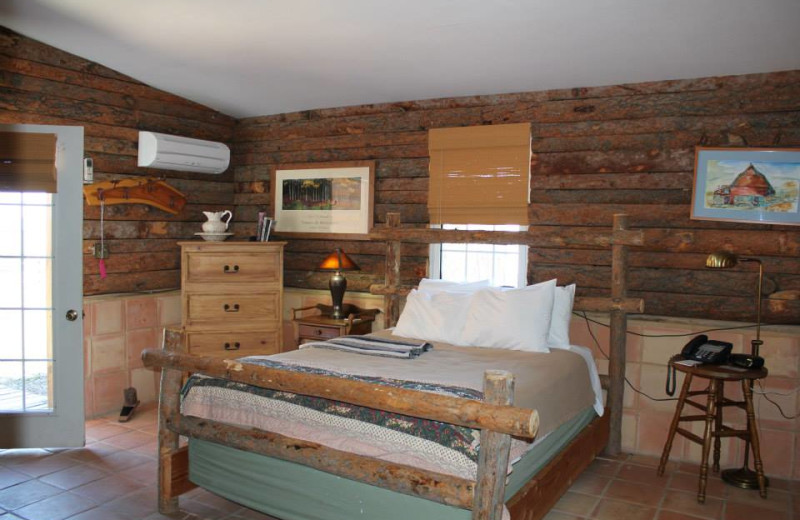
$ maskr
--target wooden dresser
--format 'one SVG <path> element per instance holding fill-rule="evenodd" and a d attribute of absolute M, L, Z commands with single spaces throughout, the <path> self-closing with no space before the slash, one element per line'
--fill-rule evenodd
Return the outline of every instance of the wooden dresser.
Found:
<path fill-rule="evenodd" d="M 283 249 L 286 242 L 179 242 L 182 250 L 182 324 L 186 334 L 186 342 L 189 354 L 230 358 L 250 355 L 260 355 L 280 352 L 282 344 L 283 270 Z"/>

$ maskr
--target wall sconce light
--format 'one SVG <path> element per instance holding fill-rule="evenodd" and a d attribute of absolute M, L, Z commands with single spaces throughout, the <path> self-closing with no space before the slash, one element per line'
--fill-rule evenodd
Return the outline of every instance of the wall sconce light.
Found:
<path fill-rule="evenodd" d="M 343 319 L 346 317 L 342 310 L 343 299 L 347 285 L 346 279 L 342 271 L 351 271 L 360 270 L 357 264 L 343 252 L 340 248 L 336 248 L 334 252 L 327 256 L 318 268 L 319 270 L 330 271 L 334 271 L 329 282 L 329 287 L 331 292 L 333 311 L 332 318 L 337 319 Z"/>

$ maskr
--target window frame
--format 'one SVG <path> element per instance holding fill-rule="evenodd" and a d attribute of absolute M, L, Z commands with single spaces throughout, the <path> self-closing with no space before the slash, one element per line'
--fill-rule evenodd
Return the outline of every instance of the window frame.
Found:
<path fill-rule="evenodd" d="M 429 247 L 429 277 L 433 279 L 442 279 L 442 271 L 443 243 L 431 243 Z M 517 288 L 526 287 L 527 281 L 528 246 L 520 244 L 510 244 L 517 248 L 517 258 L 518 270 L 516 284 Z M 448 224 L 431 224 L 430 229 L 447 229 L 443 226 L 448 226 Z M 527 231 L 527 226 L 519 225 L 517 231 L 522 232 Z M 460 228 L 466 228 L 470 225 L 454 224 Z M 472 224 L 477 225 L 485 226 L 485 224 Z M 493 256 L 498 252 L 492 251 Z M 471 243 L 464 243 L 468 245 Z"/>

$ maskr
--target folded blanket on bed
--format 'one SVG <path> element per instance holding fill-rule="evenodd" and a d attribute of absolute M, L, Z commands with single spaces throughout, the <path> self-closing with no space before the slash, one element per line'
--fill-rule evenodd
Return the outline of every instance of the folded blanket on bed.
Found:
<path fill-rule="evenodd" d="M 398 457 L 397 462 L 407 463 L 408 453 L 415 453 L 431 465 L 427 469 L 442 470 L 467 478 L 474 478 L 479 446 L 479 430 L 350 404 L 323 398 L 257 387 L 241 383 L 194 374 L 188 379 L 182 391 L 184 413 L 250 426 L 261 426 L 260 421 L 269 421 L 272 430 L 289 435 L 301 432 L 323 431 L 336 432 L 348 441 L 343 444 L 357 443 L 371 452 L 378 453 L 388 449 Z M 322 375 L 402 388 L 419 390 L 478 400 L 482 399 L 483 393 L 476 390 L 437 384 L 343 374 L 320 369 L 286 364 L 255 356 L 238 359 L 243 363 L 318 375 Z M 313 437 L 305 440 L 321 440 Z"/>
<path fill-rule="evenodd" d="M 360 354 L 387 357 L 411 359 L 419 356 L 434 347 L 429 343 L 417 341 L 407 341 L 389 338 L 370 336 L 347 335 L 321 342 L 311 342 L 300 345 L 299 349 L 312 348 L 322 348 L 352 352 Z"/>

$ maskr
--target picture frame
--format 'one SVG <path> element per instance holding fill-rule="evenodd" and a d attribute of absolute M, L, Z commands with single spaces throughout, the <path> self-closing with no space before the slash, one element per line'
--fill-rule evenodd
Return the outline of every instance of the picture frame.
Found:
<path fill-rule="evenodd" d="M 374 222 L 374 199 L 375 161 L 353 161 L 318 163 L 290 164 L 276 166 L 271 177 L 271 189 L 274 211 L 273 232 L 285 237 L 328 238 L 335 234 L 337 238 L 366 240 Z"/>
<path fill-rule="evenodd" d="M 691 219 L 767 224 L 800 225 L 800 149 L 746 148 L 723 148 L 697 147 L 696 152 L 691 211 Z"/>

